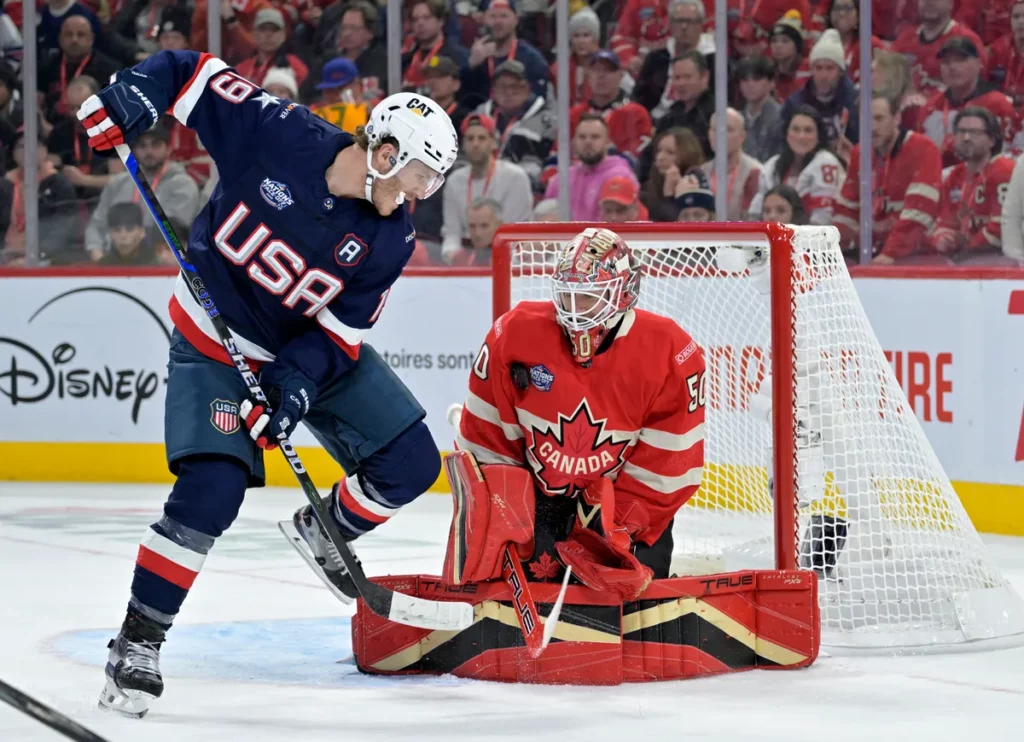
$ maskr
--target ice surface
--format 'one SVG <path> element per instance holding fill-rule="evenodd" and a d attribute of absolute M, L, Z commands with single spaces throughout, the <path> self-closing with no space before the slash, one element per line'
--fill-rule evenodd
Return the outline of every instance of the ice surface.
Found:
<path fill-rule="evenodd" d="M 253 490 L 239 520 L 214 548 L 162 652 L 168 690 L 143 721 L 126 720 L 97 710 L 106 643 L 123 619 L 138 541 L 164 500 L 165 487 L 90 485 L 0 485 L 0 677 L 68 714 L 113 742 L 267 742 L 280 740 L 356 742 L 442 740 L 587 740 L 770 740 L 828 742 L 843 740 L 965 741 L 1024 740 L 1024 647 L 996 652 L 898 658 L 825 657 L 808 670 L 793 672 L 758 671 L 719 678 L 605 688 L 514 686 L 441 677 L 381 678 L 358 674 L 351 660 L 348 608 L 337 602 L 298 558 L 274 525 L 304 502 L 298 490 Z M 426 496 L 358 545 L 368 573 L 437 572 L 441 562 L 450 509 L 447 497 Z M 0 742 L 59 742 L 59 734 L 0 703 Z M 1003 573 L 1024 593 L 1024 539 L 985 537 Z"/>

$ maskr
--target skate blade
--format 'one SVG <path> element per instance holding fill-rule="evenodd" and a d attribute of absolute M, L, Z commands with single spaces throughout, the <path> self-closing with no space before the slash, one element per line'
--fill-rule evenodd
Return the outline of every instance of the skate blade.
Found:
<path fill-rule="evenodd" d="M 279 529 L 288 541 L 334 596 L 346 605 L 354 603 L 354 599 L 340 590 L 332 583 L 316 560 L 308 545 L 298 532 L 291 520 L 285 520 L 278 523 Z"/>
<path fill-rule="evenodd" d="M 97 704 L 101 709 L 119 714 L 127 718 L 141 719 L 149 712 L 149 703 L 156 697 L 151 694 L 140 691 L 126 690 L 117 687 L 112 680 L 108 679 Z"/>

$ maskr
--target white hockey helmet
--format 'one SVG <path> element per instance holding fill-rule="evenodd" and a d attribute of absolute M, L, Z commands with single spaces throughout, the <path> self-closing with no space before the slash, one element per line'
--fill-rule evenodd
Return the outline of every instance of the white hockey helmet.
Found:
<path fill-rule="evenodd" d="M 386 97 L 373 109 L 365 129 L 370 145 L 367 154 L 366 198 L 371 201 L 371 187 L 375 179 L 389 179 L 412 161 L 417 161 L 426 167 L 425 198 L 437 191 L 444 182 L 444 173 L 448 171 L 457 157 L 459 144 L 457 133 L 447 113 L 434 101 L 424 96 L 403 92 Z M 393 137 L 398 143 L 398 155 L 391 160 L 392 170 L 382 175 L 372 164 L 372 151 L 385 137 Z"/>

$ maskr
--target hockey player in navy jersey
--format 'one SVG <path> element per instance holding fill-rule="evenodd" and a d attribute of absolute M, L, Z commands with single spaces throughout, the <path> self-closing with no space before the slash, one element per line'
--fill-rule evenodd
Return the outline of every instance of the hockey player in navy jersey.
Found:
<path fill-rule="evenodd" d="M 446 113 L 431 100 L 404 92 L 387 98 L 374 109 L 367 126 L 352 137 L 310 113 L 304 106 L 274 97 L 238 75 L 217 58 L 196 52 L 164 51 L 117 75 L 109 86 L 85 102 L 80 112 L 94 148 L 103 151 L 133 140 L 167 111 L 196 132 L 219 168 L 220 183 L 192 226 L 187 252 L 267 394 L 270 407 L 246 398 L 247 389 L 218 341 L 214 328 L 180 276 L 169 306 L 174 325 L 166 393 L 165 439 L 168 464 L 176 479 L 161 518 L 150 527 L 139 548 L 126 619 L 110 647 L 101 706 L 139 717 L 163 690 L 158 651 L 211 547 L 237 516 L 246 488 L 264 485 L 263 453 L 303 421 L 347 474 L 331 490 L 329 507 L 343 535 L 352 540 L 386 521 L 435 482 L 441 462 L 417 401 L 362 337 L 382 313 L 389 291 L 413 252 L 415 234 L 403 202 L 406 197 L 425 198 L 437 190 L 457 154 L 458 138 Z M 309 505 L 295 512 L 293 526 L 333 590 L 352 598 L 356 591 L 342 564 L 333 559 Z"/>

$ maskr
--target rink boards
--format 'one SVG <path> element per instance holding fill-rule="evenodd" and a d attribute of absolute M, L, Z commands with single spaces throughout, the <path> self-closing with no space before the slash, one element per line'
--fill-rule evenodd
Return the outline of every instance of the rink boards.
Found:
<path fill-rule="evenodd" d="M 0 294 L 0 480 L 169 482 L 162 447 L 167 342 L 172 328 L 166 309 L 174 278 L 157 270 L 146 276 L 101 274 L 29 276 L 5 273 Z M 967 272 L 927 278 L 920 272 L 891 278 L 857 277 L 854 282 L 871 323 L 928 437 L 979 531 L 1024 534 L 1024 415 L 1024 280 L 1009 272 Z M 440 449 L 451 450 L 451 432 L 443 414 L 448 405 L 463 398 L 469 368 L 491 321 L 490 278 L 464 275 L 427 276 L 406 276 L 395 285 L 380 321 L 367 338 L 427 408 L 427 421 Z M 336 466 L 304 429 L 294 438 L 315 481 L 325 486 L 339 475 Z M 289 486 L 292 475 L 276 455 L 267 458 L 269 483 Z"/>

